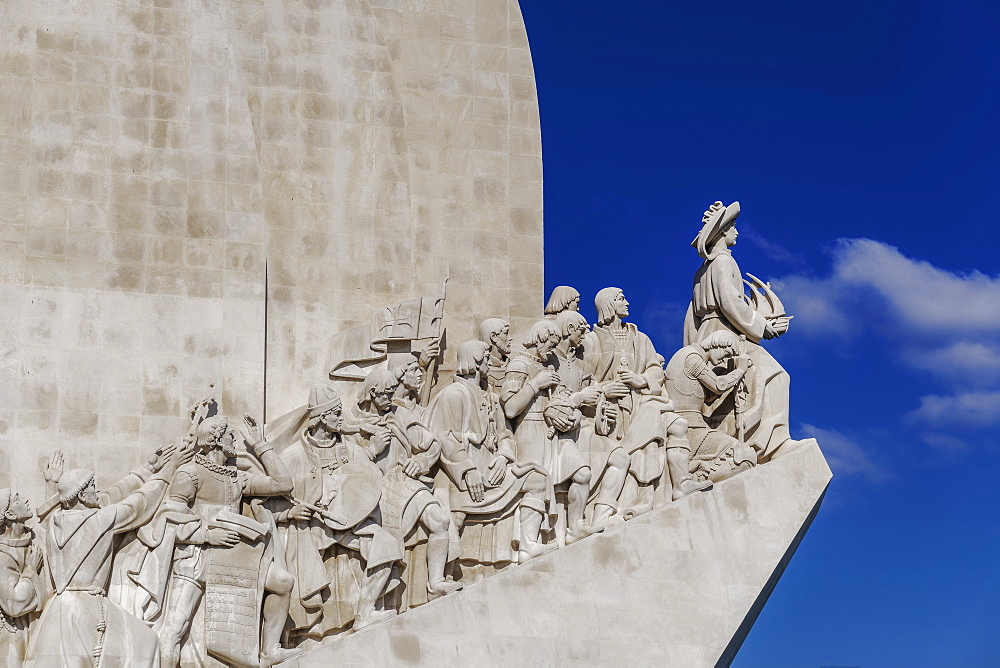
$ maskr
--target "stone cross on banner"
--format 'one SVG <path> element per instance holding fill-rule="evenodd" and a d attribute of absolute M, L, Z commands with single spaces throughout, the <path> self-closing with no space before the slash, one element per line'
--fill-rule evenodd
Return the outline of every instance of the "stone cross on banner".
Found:
<path fill-rule="evenodd" d="M 376 310 L 371 315 L 370 322 L 335 334 L 331 341 L 330 378 L 334 380 L 363 380 L 371 369 L 386 359 L 390 343 L 408 343 L 416 340 L 437 339 L 441 338 L 444 307 L 446 296 L 443 292 L 436 295 L 422 297 Z"/>

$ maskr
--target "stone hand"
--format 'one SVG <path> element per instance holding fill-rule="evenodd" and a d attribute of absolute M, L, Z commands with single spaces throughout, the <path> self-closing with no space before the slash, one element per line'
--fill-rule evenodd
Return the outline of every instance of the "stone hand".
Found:
<path fill-rule="evenodd" d="M 391 433 L 388 428 L 383 428 L 373 434 L 370 438 L 370 443 L 375 455 L 382 453 L 389 445 L 391 441 Z"/>
<path fill-rule="evenodd" d="M 619 399 L 628 395 L 630 391 L 627 385 L 621 381 L 614 381 L 605 387 L 605 396 L 609 399 Z"/>
<path fill-rule="evenodd" d="M 637 389 L 642 389 L 648 386 L 648 382 L 645 377 L 642 376 L 626 369 L 618 369 L 618 376 L 621 381 L 630 386 Z"/>
<path fill-rule="evenodd" d="M 404 474 L 411 478 L 417 478 L 423 473 L 422 468 L 416 460 L 411 458 L 412 459 L 407 460 L 403 466 L 403 470 Z"/>
<path fill-rule="evenodd" d="M 172 477 L 178 468 L 191 461 L 195 455 L 194 448 L 190 448 L 175 449 L 167 455 L 160 471 L 168 477 Z"/>
<path fill-rule="evenodd" d="M 424 348 L 420 353 L 418 362 L 421 368 L 426 369 L 429 367 L 432 361 L 440 356 L 440 340 L 435 340 Z"/>
<path fill-rule="evenodd" d="M 176 446 L 172 444 L 169 444 L 153 452 L 147 460 L 151 470 L 154 473 L 158 473 L 163 467 L 176 450 Z"/>
<path fill-rule="evenodd" d="M 465 481 L 471 497 L 474 502 L 478 503 L 484 499 L 485 485 L 482 474 L 476 469 L 470 469 L 465 475 Z"/>
<path fill-rule="evenodd" d="M 61 450 L 57 450 L 46 464 L 43 470 L 44 480 L 48 483 L 57 483 L 62 475 L 64 467 L 64 456 Z"/>
<path fill-rule="evenodd" d="M 506 458 L 497 455 L 492 461 L 489 466 L 489 476 L 488 481 L 491 487 L 496 487 L 501 485 L 506 476 Z"/>
<path fill-rule="evenodd" d="M 311 519 L 313 511 L 309 508 L 300 504 L 295 504 L 288 512 L 287 516 L 289 520 L 302 521 L 307 521 Z"/>
<path fill-rule="evenodd" d="M 575 393 L 574 398 L 578 406 L 581 405 L 591 406 L 596 404 L 600 397 L 600 391 L 595 387 L 591 386 L 583 389 L 579 392 Z"/>
<path fill-rule="evenodd" d="M 785 334 L 788 330 L 790 318 L 783 316 L 771 320 L 770 323 L 777 337 Z"/>
<path fill-rule="evenodd" d="M 540 389 L 546 389 L 559 383 L 559 376 L 554 370 L 547 369 L 538 373 L 533 379 L 534 384 Z"/>
<path fill-rule="evenodd" d="M 249 443 L 252 446 L 259 444 L 263 439 L 258 423 L 250 414 L 244 414 L 243 419 L 245 424 L 246 424 Z"/>
<path fill-rule="evenodd" d="M 207 542 L 209 545 L 231 547 L 237 544 L 240 540 L 239 534 L 234 530 L 219 528 L 213 528 L 208 530 L 207 535 Z"/>
<path fill-rule="evenodd" d="M 736 358 L 736 368 L 745 371 L 753 366 L 753 361 L 750 357 L 746 356 L 740 356 Z"/>
<path fill-rule="evenodd" d="M 34 545 L 31 545 L 28 550 L 25 562 L 25 570 L 31 573 L 36 573 L 40 571 L 43 563 L 43 551 Z"/>

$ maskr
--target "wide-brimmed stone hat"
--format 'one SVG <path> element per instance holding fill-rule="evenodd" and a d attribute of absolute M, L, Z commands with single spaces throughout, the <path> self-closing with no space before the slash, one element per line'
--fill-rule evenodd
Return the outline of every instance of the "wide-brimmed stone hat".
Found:
<path fill-rule="evenodd" d="M 703 213 L 702 227 L 698 234 L 691 244 L 696 249 L 702 258 L 708 259 L 709 250 L 716 241 L 734 224 L 740 213 L 740 205 L 737 200 L 726 207 L 721 201 L 716 201 Z"/>

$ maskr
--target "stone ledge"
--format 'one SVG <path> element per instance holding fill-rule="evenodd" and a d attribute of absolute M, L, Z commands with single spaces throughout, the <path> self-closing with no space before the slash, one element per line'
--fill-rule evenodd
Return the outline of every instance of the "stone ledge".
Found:
<path fill-rule="evenodd" d="M 612 665 L 726 666 L 732 661 L 816 513 L 832 475 L 819 447 L 812 445 L 716 485 L 712 491 L 688 497 L 641 516 L 621 526 L 510 569 L 459 592 L 349 636 L 332 639 L 282 666 L 465 665 L 490 666 L 529 665 Z"/>

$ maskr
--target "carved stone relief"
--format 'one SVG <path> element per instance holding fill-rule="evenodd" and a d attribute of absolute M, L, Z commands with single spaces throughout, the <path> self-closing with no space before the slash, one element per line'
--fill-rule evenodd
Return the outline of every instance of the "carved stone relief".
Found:
<path fill-rule="evenodd" d="M 790 318 L 769 285 L 752 276 L 745 282 L 730 250 L 736 241 L 739 204 L 709 207 L 694 245 L 705 262 L 695 275 L 683 346 L 666 361 L 630 319 L 629 303 L 621 289 L 608 286 L 594 297 L 598 320 L 592 327 L 578 310 L 579 293 L 560 286 L 513 353 L 508 322 L 495 317 L 482 322 L 479 339 L 459 343 L 453 376 L 444 380 L 435 373 L 448 338 L 440 323 L 448 306 L 446 294 L 414 299 L 373 313 L 372 322 L 334 337 L 328 379 L 314 386 L 304 405 L 261 426 L 249 414 L 236 421 L 220 413 L 219 401 L 209 395 L 189 409 L 187 430 L 110 488 L 98 493 L 92 470 L 65 470 L 65 457 L 54 449 L 41 470 L 48 496 L 35 512 L 13 488 L 0 489 L 0 642 L 8 665 L 275 665 L 314 645 L 380 622 L 555 549 L 571 544 L 690 494 L 711 493 L 712 485 L 802 447 L 787 432 L 788 377 L 760 343 L 786 334 Z"/>

